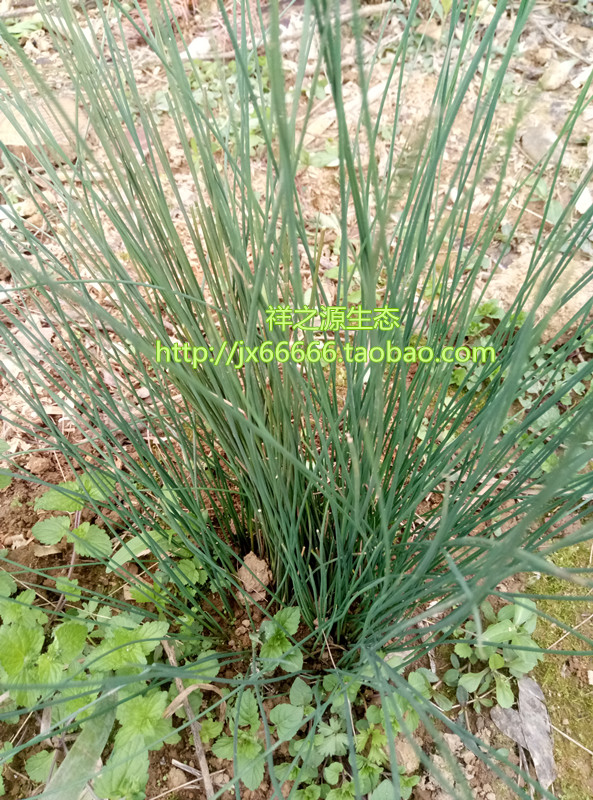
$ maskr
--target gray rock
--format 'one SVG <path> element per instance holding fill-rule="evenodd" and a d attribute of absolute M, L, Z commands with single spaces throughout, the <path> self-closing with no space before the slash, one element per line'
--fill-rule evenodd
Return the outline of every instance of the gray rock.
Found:
<path fill-rule="evenodd" d="M 521 144 L 526 154 L 533 163 L 537 163 L 546 156 L 554 144 L 557 138 L 556 133 L 549 127 L 545 125 L 541 125 L 527 128 L 521 136 Z M 548 166 L 556 166 L 560 158 L 561 143 L 559 143 L 548 163 Z"/>

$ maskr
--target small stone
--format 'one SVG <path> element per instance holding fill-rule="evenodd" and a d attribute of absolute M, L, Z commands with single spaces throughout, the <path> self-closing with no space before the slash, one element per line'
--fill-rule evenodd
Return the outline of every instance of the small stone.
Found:
<path fill-rule="evenodd" d="M 556 141 L 557 137 L 556 133 L 549 127 L 544 125 L 540 125 L 526 129 L 521 136 L 521 143 L 524 151 L 533 163 L 537 163 L 546 156 Z M 560 158 L 561 147 L 559 143 L 556 147 L 548 163 L 548 167 L 557 165 Z"/>
<path fill-rule="evenodd" d="M 176 767 L 172 767 L 169 771 L 168 776 L 168 781 L 170 789 L 175 789 L 188 782 L 188 778 L 184 772 Z"/>
<path fill-rule="evenodd" d="M 459 736 L 455 734 L 449 733 L 445 733 L 444 738 L 448 746 L 453 753 L 457 753 L 463 749 L 463 744 Z"/>
<path fill-rule="evenodd" d="M 554 91 L 562 87 L 567 81 L 572 68 L 576 65 L 576 60 L 572 59 L 561 62 L 554 60 L 546 69 L 540 79 L 539 83 L 542 89 L 546 91 Z"/>
<path fill-rule="evenodd" d="M 181 54 L 181 58 L 185 60 L 188 59 L 202 59 L 210 54 L 211 50 L 210 42 L 208 38 L 203 36 L 200 36 L 193 39 L 189 44 L 187 48 L 187 54 L 184 50 Z"/>
<path fill-rule="evenodd" d="M 575 208 L 578 213 L 582 215 L 588 212 L 593 204 L 593 197 L 588 187 L 585 187 L 581 193 L 575 205 Z"/>
<path fill-rule="evenodd" d="M 486 800 L 496 800 L 496 796 L 494 792 L 488 792 L 486 795 Z"/>
<path fill-rule="evenodd" d="M 541 47 L 532 52 L 532 58 L 535 63 L 541 66 L 544 66 L 549 63 L 552 59 L 554 55 L 554 51 L 549 47 Z"/>
<path fill-rule="evenodd" d="M 43 474 L 51 468 L 52 464 L 51 460 L 48 457 L 33 455 L 28 459 L 27 466 L 28 470 L 38 476 Z"/>
<path fill-rule="evenodd" d="M 395 748 L 398 764 L 404 767 L 406 773 L 412 773 L 416 771 L 420 764 L 420 760 L 413 746 L 409 740 L 404 737 L 398 736 L 395 741 Z"/>

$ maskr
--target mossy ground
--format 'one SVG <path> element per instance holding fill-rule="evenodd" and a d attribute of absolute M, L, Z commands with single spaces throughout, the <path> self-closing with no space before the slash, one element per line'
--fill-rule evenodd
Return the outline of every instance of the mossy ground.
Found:
<path fill-rule="evenodd" d="M 588 684 L 589 671 L 593 669 L 593 650 L 590 655 L 572 656 L 566 654 L 547 657 L 534 671 L 534 677 L 540 684 L 545 696 L 552 725 L 559 730 L 553 731 L 558 778 L 553 787 L 554 793 L 562 800 L 589 800 L 593 795 L 593 756 L 583 748 L 593 752 L 593 685 Z M 593 588 L 577 585 L 552 576 L 543 576 L 528 585 L 528 591 L 536 595 L 574 596 L 575 600 L 569 603 L 559 599 L 537 601 L 540 610 L 561 622 L 572 627 L 579 625 L 579 633 L 593 639 L 593 619 L 587 619 L 593 612 Z M 562 628 L 544 619 L 540 619 L 534 637 L 540 645 L 563 651 L 586 651 L 590 649 L 588 644 L 571 634 L 558 642 L 565 632 Z M 551 558 L 558 567 L 587 570 L 591 568 L 591 544 L 586 542 L 566 549 Z M 559 731 L 580 744 L 575 744 L 557 731 Z"/>

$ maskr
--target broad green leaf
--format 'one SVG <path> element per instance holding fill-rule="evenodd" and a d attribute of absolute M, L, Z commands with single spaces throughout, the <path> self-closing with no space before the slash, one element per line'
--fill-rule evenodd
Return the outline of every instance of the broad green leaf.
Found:
<path fill-rule="evenodd" d="M 303 666 L 304 657 L 301 649 L 297 646 L 282 656 L 279 663 L 281 668 L 288 673 L 299 672 Z"/>
<path fill-rule="evenodd" d="M 443 678 L 444 681 L 447 686 L 457 686 L 460 674 L 458 669 L 450 669 L 445 672 Z"/>
<path fill-rule="evenodd" d="M 213 739 L 220 735 L 223 727 L 222 723 L 216 720 L 203 719 L 201 720 L 200 739 L 204 744 L 208 744 Z"/>
<path fill-rule="evenodd" d="M 21 592 L 13 598 L 5 598 L 0 595 L 0 617 L 6 625 L 11 624 L 29 628 L 46 624 L 48 617 L 39 607 L 34 605 L 35 599 L 35 593 L 32 589 L 28 589 Z"/>
<path fill-rule="evenodd" d="M 34 524 L 31 530 L 32 534 L 41 544 L 48 545 L 54 545 L 61 541 L 65 535 L 69 532 L 70 526 L 70 519 L 67 517 L 53 517 L 38 522 Z"/>
<path fill-rule="evenodd" d="M 488 669 L 484 669 L 477 673 L 467 673 L 462 675 L 459 680 L 459 686 L 460 686 L 470 693 L 476 692 L 482 680 L 488 671 Z"/>
<path fill-rule="evenodd" d="M 436 691 L 433 694 L 433 699 L 442 710 L 446 712 L 450 711 L 452 709 L 453 705 L 452 701 L 445 695 L 440 692 Z"/>
<path fill-rule="evenodd" d="M 291 648 L 291 644 L 284 634 L 280 630 L 276 630 L 262 645 L 260 653 L 262 658 L 278 660 Z"/>
<path fill-rule="evenodd" d="M 493 653 L 489 658 L 488 662 L 491 670 L 497 670 L 503 668 L 505 664 L 505 661 L 502 655 L 498 653 Z"/>
<path fill-rule="evenodd" d="M 62 674 L 64 669 L 65 664 L 56 660 L 48 653 L 43 653 L 39 658 L 37 668 L 37 678 L 40 683 L 45 684 L 49 687 L 58 684 L 62 678 Z"/>
<path fill-rule="evenodd" d="M 325 768 L 324 771 L 324 778 L 329 784 L 334 785 L 338 782 L 343 769 L 343 765 L 339 762 L 333 762 Z"/>
<path fill-rule="evenodd" d="M 484 632 L 483 636 L 484 642 L 501 643 L 509 640 L 517 628 L 508 620 L 503 620 L 488 627 Z"/>
<path fill-rule="evenodd" d="M 45 783 L 49 776 L 55 757 L 55 751 L 43 750 L 28 758 L 25 764 L 25 770 L 34 783 Z"/>
<path fill-rule="evenodd" d="M 454 652 L 460 657 L 465 658 L 469 658 L 472 654 L 472 648 L 469 644 L 465 643 L 457 643 L 454 648 Z"/>
<path fill-rule="evenodd" d="M 276 734 L 279 740 L 289 740 L 293 738 L 302 724 L 303 716 L 303 710 L 299 707 L 284 703 L 276 706 L 271 710 L 269 716 L 270 720 L 276 727 Z"/>
<path fill-rule="evenodd" d="M 172 734 L 177 738 L 177 734 L 173 734 L 171 719 L 164 719 L 163 714 L 168 702 L 168 695 L 166 691 L 154 690 L 147 694 L 135 697 L 125 702 L 122 702 L 117 711 L 117 718 L 121 726 L 115 738 L 115 744 L 118 749 L 128 745 L 136 739 L 141 736 L 145 746 L 151 749 L 160 748 L 162 744 L 161 740 L 169 739 Z"/>
<path fill-rule="evenodd" d="M 113 493 L 116 483 L 115 479 L 110 476 L 103 475 L 96 471 L 93 471 L 82 475 L 80 481 L 83 487 L 94 500 L 107 500 Z"/>
<path fill-rule="evenodd" d="M 0 597 L 9 597 L 15 590 L 17 585 L 13 577 L 9 573 L 5 571 L 0 571 Z"/>
<path fill-rule="evenodd" d="M 300 609 L 296 608 L 284 608 L 274 615 L 274 620 L 285 629 L 288 634 L 294 636 L 297 632 L 300 620 Z"/>
<path fill-rule="evenodd" d="M 257 754 L 261 752 L 261 746 L 259 746 L 254 755 L 250 752 L 238 757 L 237 764 L 237 772 L 245 786 L 253 791 L 257 790 L 263 781 L 265 769 L 265 760 L 262 754 Z"/>
<path fill-rule="evenodd" d="M 186 664 L 186 667 L 192 671 L 192 681 L 208 682 L 212 681 L 218 676 L 221 667 L 220 662 L 220 654 L 214 650 L 206 650 L 199 655 L 195 662 Z"/>
<path fill-rule="evenodd" d="M 0 630 L 0 664 L 10 678 L 14 678 L 29 664 L 36 661 L 43 645 L 44 637 L 43 629 L 39 627 L 11 627 L 4 625 Z"/>
<path fill-rule="evenodd" d="M 238 724 L 242 726 L 259 727 L 260 722 L 259 707 L 255 696 L 253 690 L 249 689 L 242 693 L 237 702 L 238 710 Z"/>
<path fill-rule="evenodd" d="M 313 697 L 313 693 L 311 688 L 301 677 L 296 677 L 292 684 L 289 695 L 290 704 L 303 707 L 311 704 Z"/>
<path fill-rule="evenodd" d="M 106 558 L 110 556 L 112 548 L 111 540 L 108 534 L 99 527 L 84 521 L 81 525 L 68 534 L 68 538 L 73 544 L 76 551 L 80 556 L 96 558 Z"/>
<path fill-rule="evenodd" d="M 535 602 L 526 598 L 521 598 L 520 602 L 515 604 L 515 611 L 513 619 L 516 626 L 524 625 L 530 622 L 535 618 L 537 621 L 537 613 L 536 611 L 537 607 Z"/>
<path fill-rule="evenodd" d="M 87 626 L 83 623 L 74 621 L 70 621 L 61 624 L 56 627 L 54 631 L 54 641 L 51 646 L 56 649 L 65 663 L 69 663 L 80 655 L 84 647 L 87 635 Z"/>
<path fill-rule="evenodd" d="M 416 670 L 408 675 L 408 681 L 410 685 L 424 697 L 429 700 L 431 693 L 431 686 L 425 675 Z"/>
<path fill-rule="evenodd" d="M 231 736 L 222 736 L 212 746 L 212 751 L 216 757 L 223 759 L 232 760 L 234 756 L 234 738 Z"/>
<path fill-rule="evenodd" d="M 82 499 L 73 497 L 70 495 L 53 488 L 44 492 L 44 494 L 37 498 L 34 505 L 35 510 L 59 511 L 70 512 L 81 510 L 84 506 L 84 502 Z M 79 484 L 75 481 L 68 481 L 57 485 L 70 492 L 79 492 L 80 488 Z"/>
<path fill-rule="evenodd" d="M 499 705 L 503 708 L 511 708 L 514 702 L 514 695 L 510 685 L 510 681 L 499 673 L 495 673 L 494 677 L 496 686 L 496 698 Z"/>
<path fill-rule="evenodd" d="M 370 800 L 400 800 L 400 794 L 395 790 L 391 781 L 387 780 L 383 780 L 371 794 L 370 796 Z"/>

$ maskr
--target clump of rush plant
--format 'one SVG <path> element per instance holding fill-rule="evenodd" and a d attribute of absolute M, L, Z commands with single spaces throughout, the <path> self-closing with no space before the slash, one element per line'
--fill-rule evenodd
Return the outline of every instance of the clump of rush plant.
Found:
<path fill-rule="evenodd" d="M 487 287 L 513 237 L 522 227 L 538 178 L 554 154 L 513 184 L 508 163 L 521 116 L 494 123 L 502 82 L 532 8 L 518 3 L 501 51 L 496 33 L 509 4 L 500 0 L 484 25 L 474 4 L 442 3 L 443 41 L 432 105 L 406 140 L 401 132 L 410 64 L 425 40 L 414 33 L 415 2 L 398 41 L 386 42 L 388 17 L 373 29 L 377 48 L 370 53 L 356 6 L 345 28 L 337 0 L 306 1 L 302 36 L 294 60 L 285 58 L 277 3 L 255 16 L 246 0 L 219 9 L 233 59 L 232 81 L 217 84 L 215 114 L 208 97 L 208 70 L 193 61 L 169 15 L 149 1 L 151 28 L 116 3 L 99 7 L 100 30 L 61 0 L 62 24 L 53 42 L 81 113 L 78 122 L 64 116 L 41 71 L 2 28 L 1 94 L 6 116 L 18 127 L 33 157 L 25 164 L 0 142 L 6 184 L 0 191 L 7 224 L 0 226 L 2 261 L 13 277 L 2 311 L 3 376 L 12 393 L 1 411 L 8 442 L 14 433 L 31 449 L 56 454 L 69 476 L 38 509 L 48 514 L 33 531 L 40 543 L 64 549 L 67 582 L 38 566 L 23 576 L 33 605 L 28 646 L 18 663 L 0 655 L 0 680 L 12 696 L 2 718 L 20 723 L 33 710 L 44 725 L 18 736 L 5 760 L 42 744 L 30 769 L 47 784 L 46 796 L 66 798 L 93 777 L 94 792 L 111 800 L 143 797 L 150 750 L 181 734 L 197 754 L 207 797 L 266 782 L 268 797 L 407 798 L 416 779 L 402 771 L 395 743 L 423 725 L 422 768 L 451 790 L 451 778 L 432 762 L 434 748 L 447 755 L 443 730 L 457 734 L 522 798 L 536 780 L 485 746 L 449 708 L 458 687 L 478 693 L 476 663 L 507 706 L 514 665 L 531 663 L 525 616 L 500 617 L 492 643 L 478 610 L 503 580 L 523 571 L 566 575 L 549 560 L 558 549 L 591 537 L 585 525 L 562 530 L 590 514 L 592 439 L 591 297 L 544 346 L 543 337 L 555 312 L 592 280 L 592 268 L 577 277 L 572 264 L 592 235 L 593 208 L 578 216 L 574 207 L 592 172 L 587 171 L 553 225 L 544 211 L 525 279 L 507 306 L 492 303 Z M 165 84 L 166 108 L 141 94 L 124 33 L 134 24 Z M 302 171 L 313 162 L 330 168 L 336 190 L 333 213 L 313 219 L 305 205 Z M 14 610 L 31 603 L 9 580 L 3 590 L 1 638 L 14 645 Z M 458 673 L 436 691 L 439 675 L 428 676 L 428 657 L 440 646 L 453 647 Z M 353 40 L 360 100 L 354 118 L 342 71 L 345 36 Z M 334 138 L 315 161 L 308 129 L 330 109 Z M 591 92 L 590 76 L 562 130 L 556 149 L 565 147 Z M 164 113 L 178 140 L 185 186 L 158 127 Z M 35 483 L 19 448 L 3 453 L 3 467 Z M 221 786 L 207 768 L 212 751 L 232 764 Z M 22 199 L 32 201 L 43 224 L 32 228 L 18 213 Z M 59 767 L 44 742 L 62 742 L 75 740 Z M 473 116 L 460 135 L 455 124 L 470 93 Z M 456 769 L 455 796 L 471 796 L 466 778 Z M 548 210 L 561 175 L 561 161 L 549 178 Z M 445 153 L 455 130 L 461 143 L 456 163 Z M 478 190 L 485 200 L 477 223 L 471 205 Z M 4 551 L 7 572 L 20 570 Z M 41 96 L 47 116 L 30 100 Z"/>

